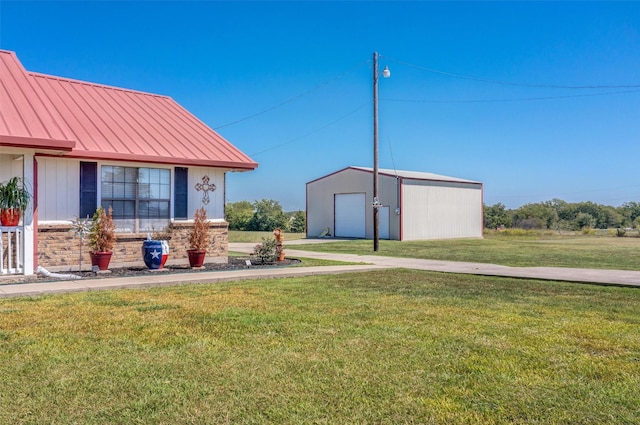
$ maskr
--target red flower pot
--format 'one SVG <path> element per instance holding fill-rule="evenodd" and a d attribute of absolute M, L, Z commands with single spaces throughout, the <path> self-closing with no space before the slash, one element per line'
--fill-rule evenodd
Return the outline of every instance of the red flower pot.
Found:
<path fill-rule="evenodd" d="M 11 208 L 13 209 L 2 209 L 0 213 L 0 222 L 2 226 L 17 226 L 19 223 L 21 215 L 20 209 Z"/>
<path fill-rule="evenodd" d="M 206 254 L 206 251 L 194 250 L 187 250 L 189 261 L 190 266 L 193 267 L 201 267 L 203 266 Z"/>
<path fill-rule="evenodd" d="M 99 270 L 107 270 L 109 265 L 111 256 L 112 256 L 112 252 L 90 252 L 91 262 L 92 266 L 98 266 Z"/>

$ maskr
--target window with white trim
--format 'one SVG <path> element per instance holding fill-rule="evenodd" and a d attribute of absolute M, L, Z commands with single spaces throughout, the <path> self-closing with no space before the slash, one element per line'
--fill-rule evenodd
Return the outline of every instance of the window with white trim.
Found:
<path fill-rule="evenodd" d="M 119 231 L 132 232 L 149 232 L 153 230 L 160 230 L 169 224 L 170 220 L 171 173 L 169 169 L 128 167 L 102 165 L 101 170 L 101 204 L 104 208 L 113 207 L 113 217 L 116 222 Z"/>

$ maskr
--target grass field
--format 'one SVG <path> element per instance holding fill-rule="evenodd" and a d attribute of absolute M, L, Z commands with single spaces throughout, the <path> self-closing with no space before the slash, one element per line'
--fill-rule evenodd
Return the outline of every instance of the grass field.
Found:
<path fill-rule="evenodd" d="M 444 274 L 402 270 L 366 273 L 130 290 L 104 291 L 0 300 L 0 423 L 165 424 L 282 424 L 320 423 L 329 424 L 638 424 L 640 417 L 640 293 L 637 289 Z"/>
<path fill-rule="evenodd" d="M 263 237 L 273 239 L 275 235 L 271 232 L 260 232 L 238 231 L 230 230 L 228 233 L 229 242 L 248 243 L 248 242 L 255 243 L 260 243 Z M 307 236 L 303 233 L 285 233 L 283 234 L 285 241 L 303 239 Z"/>
<path fill-rule="evenodd" d="M 568 236 L 549 235 L 540 233 L 526 236 L 504 236 L 497 234 L 488 234 L 482 239 L 466 239 L 423 241 L 397 241 L 381 240 L 377 255 L 441 260 L 489 263 L 511 266 L 540 266 L 630 270 L 640 270 L 640 238 L 635 237 L 587 236 L 574 235 Z M 295 245 L 295 249 L 337 253 L 374 254 L 371 240 L 350 240 L 324 244 Z"/>

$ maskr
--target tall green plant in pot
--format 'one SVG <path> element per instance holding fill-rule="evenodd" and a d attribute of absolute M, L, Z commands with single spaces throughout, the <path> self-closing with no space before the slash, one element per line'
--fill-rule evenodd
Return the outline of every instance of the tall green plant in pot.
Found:
<path fill-rule="evenodd" d="M 16 176 L 0 184 L 0 223 L 4 226 L 17 226 L 21 218 L 31 199 L 31 195 L 25 182 L 22 178 Z"/>
<path fill-rule="evenodd" d="M 209 247 L 209 230 L 210 224 L 207 220 L 206 210 L 202 207 L 195 211 L 194 220 L 194 224 L 188 237 L 190 249 L 187 250 L 189 261 L 191 267 L 202 267 L 204 263 L 207 248 Z"/>
<path fill-rule="evenodd" d="M 107 212 L 102 207 L 98 207 L 92 218 L 91 228 L 89 234 L 89 245 L 91 250 L 90 254 L 92 266 L 96 266 L 101 270 L 107 270 L 115 243 L 116 239 L 115 231 L 116 227 L 112 217 L 112 209 L 110 206 Z"/>

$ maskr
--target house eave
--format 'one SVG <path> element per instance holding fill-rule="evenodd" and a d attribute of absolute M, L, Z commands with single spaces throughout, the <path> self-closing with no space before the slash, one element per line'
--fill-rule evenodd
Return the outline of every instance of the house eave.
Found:
<path fill-rule="evenodd" d="M 212 160 L 208 159 L 165 157 L 153 155 L 125 155 L 114 153 L 85 151 L 81 152 L 74 152 L 66 153 L 63 157 L 70 158 L 98 161 L 112 161 L 133 162 L 163 164 L 177 166 L 196 166 L 222 168 L 243 171 L 248 171 L 257 168 L 258 164 L 254 162 L 243 162 Z"/>
<path fill-rule="evenodd" d="M 69 152 L 74 148 L 76 144 L 74 141 L 68 140 L 44 139 L 40 138 L 24 137 L 4 135 L 0 135 L 0 146 L 6 147 L 28 149 L 32 149 L 40 151 L 55 153 L 64 153 Z"/>

